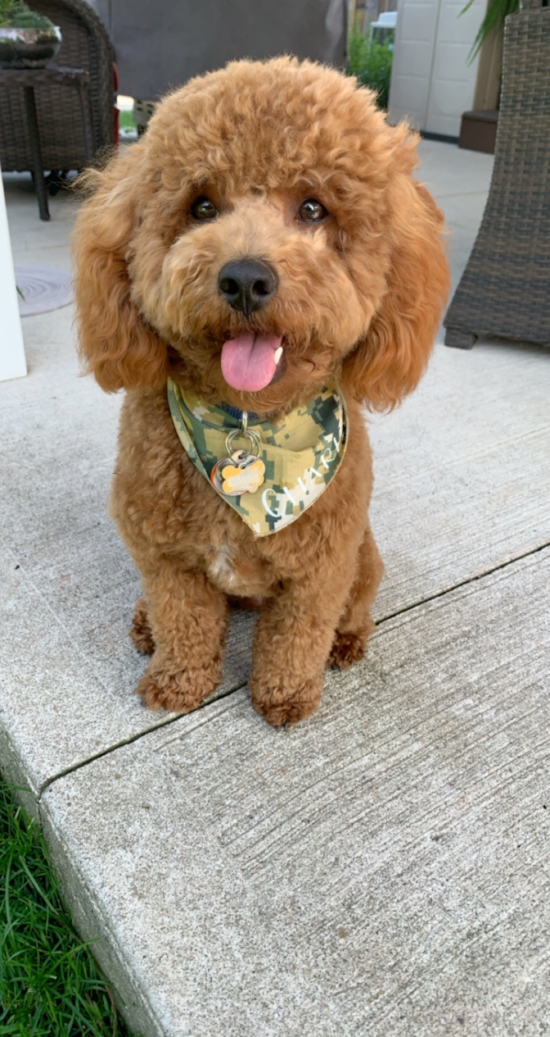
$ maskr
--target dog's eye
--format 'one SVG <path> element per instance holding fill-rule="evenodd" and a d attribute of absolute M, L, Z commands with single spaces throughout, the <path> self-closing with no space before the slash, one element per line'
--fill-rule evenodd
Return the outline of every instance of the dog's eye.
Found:
<path fill-rule="evenodd" d="M 320 222 L 328 215 L 327 211 L 321 203 L 314 199 L 306 199 L 300 206 L 298 212 L 299 217 L 302 221 L 311 223 Z"/>
<path fill-rule="evenodd" d="M 203 220 L 203 221 L 216 219 L 219 214 L 218 210 L 208 198 L 204 197 L 199 197 L 193 204 L 190 211 L 193 217 L 198 220 Z"/>

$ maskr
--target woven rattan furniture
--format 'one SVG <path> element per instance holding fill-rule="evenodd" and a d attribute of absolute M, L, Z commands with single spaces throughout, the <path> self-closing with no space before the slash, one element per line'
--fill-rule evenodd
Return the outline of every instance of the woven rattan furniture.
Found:
<path fill-rule="evenodd" d="M 93 132 L 89 73 L 81 69 L 64 68 L 52 64 L 43 68 L 21 69 L 0 69 L 0 88 L 23 91 L 27 131 L 40 216 L 41 220 L 50 220 L 47 191 L 43 174 L 44 167 L 36 102 L 36 89 L 58 85 L 76 89 L 80 105 L 81 115 L 80 131 L 84 149 L 88 162 L 92 162 L 95 150 Z"/>
<path fill-rule="evenodd" d="M 470 257 L 445 319 L 446 345 L 469 349 L 479 336 L 494 336 L 531 343 L 550 344 L 550 7 L 541 5 L 541 0 L 524 0 L 522 11 L 506 18 L 501 99 L 492 181 L 482 223 Z"/>
<path fill-rule="evenodd" d="M 63 75 L 48 75 L 39 84 L 37 74 L 41 71 L 49 73 L 52 65 L 43 70 L 33 69 L 35 89 L 35 107 L 40 146 L 42 170 L 51 172 L 79 170 L 88 165 L 97 151 L 114 145 L 115 138 L 113 107 L 113 70 L 114 52 L 103 24 L 89 5 L 81 0 L 33 0 L 32 7 L 61 28 L 63 40 L 56 58 L 56 67 L 63 69 Z M 36 148 L 33 141 L 32 118 L 29 124 L 29 96 L 22 85 L 18 90 L 5 79 L 24 70 L 2 70 L 0 85 L 0 162 L 3 171 L 32 172 L 36 176 Z M 83 99 L 85 90 L 89 95 L 92 148 L 84 114 Z M 77 73 L 80 82 L 73 81 L 71 90 L 70 74 Z"/>

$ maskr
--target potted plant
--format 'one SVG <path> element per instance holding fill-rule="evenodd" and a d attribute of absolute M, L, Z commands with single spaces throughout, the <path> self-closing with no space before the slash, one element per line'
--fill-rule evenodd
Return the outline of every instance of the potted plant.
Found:
<path fill-rule="evenodd" d="M 375 90 L 377 106 L 387 111 L 388 105 L 393 54 L 393 46 L 394 32 L 387 33 L 386 38 L 381 41 L 364 35 L 358 27 L 354 26 L 349 34 L 346 73 L 355 76 L 361 84 Z"/>
<path fill-rule="evenodd" d="M 509 14 L 513 14 L 519 10 L 519 0 L 490 0 L 486 13 L 479 29 L 469 57 L 469 62 L 473 61 L 484 43 L 489 37 L 492 32 L 503 32 L 505 19 Z M 461 10 L 460 14 L 464 14 L 472 5 L 475 0 L 469 0 L 465 7 Z"/>
<path fill-rule="evenodd" d="M 52 60 L 59 49 L 62 39 L 60 29 L 53 24 L 50 19 L 33 11 L 21 0 L 0 0 L 0 67 L 9 68 L 42 67 Z"/>

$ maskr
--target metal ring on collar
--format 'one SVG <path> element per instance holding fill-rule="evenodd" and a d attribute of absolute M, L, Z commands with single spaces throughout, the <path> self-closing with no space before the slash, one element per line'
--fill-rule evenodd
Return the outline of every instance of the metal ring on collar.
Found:
<path fill-rule="evenodd" d="M 234 429 L 229 432 L 226 438 L 226 449 L 229 456 L 233 451 L 233 444 L 238 439 L 244 439 L 249 441 L 252 448 L 251 452 L 258 456 L 260 456 L 262 444 L 260 435 L 251 429 L 244 427 L 240 429 Z"/>

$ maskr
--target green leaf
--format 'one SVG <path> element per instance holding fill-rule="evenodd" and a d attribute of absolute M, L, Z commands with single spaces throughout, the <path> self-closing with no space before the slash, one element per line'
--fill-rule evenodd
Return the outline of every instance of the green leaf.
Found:
<path fill-rule="evenodd" d="M 497 31 L 503 27 L 505 19 L 509 14 L 515 13 L 519 10 L 520 0 L 490 0 L 486 13 L 477 34 L 468 57 L 468 64 L 471 64 L 479 52 L 483 44 L 492 31 Z M 460 16 L 467 12 L 475 0 L 470 0 L 459 13 Z"/>

